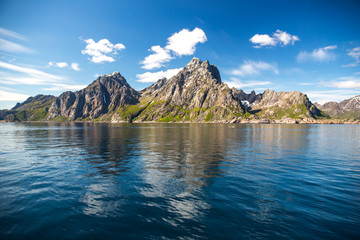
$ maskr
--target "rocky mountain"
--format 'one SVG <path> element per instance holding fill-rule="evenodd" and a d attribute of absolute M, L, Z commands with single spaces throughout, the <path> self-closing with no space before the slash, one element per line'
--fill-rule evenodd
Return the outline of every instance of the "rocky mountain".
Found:
<path fill-rule="evenodd" d="M 317 103 L 315 103 L 316 106 L 323 111 L 332 117 L 337 118 L 350 118 L 359 119 L 360 117 L 360 94 L 349 99 L 344 100 L 338 103 L 339 102 L 328 102 L 322 105 Z"/>
<path fill-rule="evenodd" d="M 140 102 L 146 106 L 136 118 L 135 121 L 213 121 L 232 120 L 245 115 L 245 109 L 239 100 L 234 96 L 233 92 L 226 84 L 222 83 L 219 71 L 215 65 L 210 65 L 208 61 L 203 62 L 197 58 L 193 58 L 179 73 L 168 80 L 162 79 L 142 91 Z"/>
<path fill-rule="evenodd" d="M 262 93 L 258 94 L 255 93 L 255 91 L 251 91 L 251 93 L 249 94 L 247 94 L 242 90 L 241 89 L 239 90 L 235 88 L 232 88 L 233 93 L 236 98 L 239 99 L 247 110 L 251 110 L 251 104 L 255 102 L 256 101 L 260 101 L 262 97 Z"/>
<path fill-rule="evenodd" d="M 233 89 L 235 96 L 241 100 L 243 104 L 247 107 L 248 112 L 259 118 L 278 119 L 309 119 L 326 118 L 327 116 L 322 112 L 310 101 L 306 95 L 298 91 L 288 92 L 276 92 L 272 90 L 267 89 L 264 93 L 256 94 L 253 90 L 249 95 L 240 90 Z"/>
<path fill-rule="evenodd" d="M 49 109 L 51 105 L 55 98 L 55 96 L 49 95 L 38 95 L 34 97 L 30 97 L 22 103 L 18 103 L 10 110 L 2 110 L 0 114 L 0 119 L 4 119 L 8 121 L 36 121 L 43 120 L 48 115 Z"/>
<path fill-rule="evenodd" d="M 277 92 L 270 90 L 257 94 L 253 91 L 249 94 L 234 88 L 230 89 L 221 79 L 220 73 L 215 65 L 211 65 L 208 61 L 203 62 L 197 58 L 193 58 L 179 73 L 169 79 L 163 78 L 141 91 L 134 90 L 120 73 L 116 72 L 99 77 L 84 89 L 74 92 L 64 92 L 59 97 L 40 95 L 30 98 L 23 103 L 19 103 L 11 110 L 0 111 L 0 120 L 17 121 L 94 121 L 121 122 L 139 122 L 148 121 L 171 122 L 244 122 L 248 121 L 261 122 L 271 122 L 290 123 L 289 119 L 306 122 L 312 122 L 316 119 L 329 117 L 312 103 L 306 95 L 298 91 L 290 92 Z M 359 102 L 360 96 L 338 103 L 335 108 L 340 112 L 345 111 L 340 109 L 359 109 Z M 327 106 L 331 103 L 320 108 L 325 110 Z"/>
<path fill-rule="evenodd" d="M 64 117 L 69 120 L 84 119 L 92 120 L 110 112 L 113 112 L 124 105 L 131 104 L 137 104 L 140 94 L 129 85 L 123 76 L 118 71 L 113 73 L 99 77 L 91 84 L 82 90 L 74 92 L 65 92 L 55 99 L 49 110 L 48 120 Z"/>
<path fill-rule="evenodd" d="M 308 98 L 306 95 L 298 91 L 286 92 L 276 92 L 272 90 L 267 90 L 262 94 L 261 99 L 257 100 L 251 104 L 252 109 L 257 115 L 261 117 L 276 118 L 297 118 L 301 119 L 310 118 L 317 118 L 326 117 Z"/>

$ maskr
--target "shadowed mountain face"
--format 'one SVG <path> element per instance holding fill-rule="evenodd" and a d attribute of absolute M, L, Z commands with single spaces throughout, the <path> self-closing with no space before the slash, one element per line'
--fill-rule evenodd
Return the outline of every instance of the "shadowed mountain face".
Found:
<path fill-rule="evenodd" d="M 134 104 L 138 103 L 139 93 L 131 87 L 121 75 L 117 72 L 103 76 L 97 78 L 94 82 L 84 89 L 76 92 L 65 92 L 56 99 L 49 110 L 50 113 L 48 117 L 49 120 L 62 116 L 67 118 L 70 120 L 90 118 L 91 120 L 99 117 L 103 114 L 113 111 L 120 107 L 124 106 L 126 104 Z"/>
<path fill-rule="evenodd" d="M 317 103 L 315 103 L 316 106 L 323 111 L 328 114 L 332 117 L 343 118 L 356 118 L 356 119 L 360 118 L 360 94 L 349 99 L 344 100 L 338 103 L 339 102 L 328 102 L 322 105 Z"/>
<path fill-rule="evenodd" d="M 272 120 L 281 119 L 314 119 L 328 116 L 311 103 L 305 94 L 297 91 L 291 92 L 278 92 L 267 90 L 263 93 L 257 94 L 253 91 L 249 94 L 234 88 L 230 89 L 226 84 L 222 83 L 219 71 L 215 65 L 211 65 L 208 61 L 203 62 L 197 58 L 193 58 L 178 74 L 169 79 L 163 78 L 141 91 L 134 90 L 120 73 L 116 72 L 99 77 L 84 89 L 74 92 L 64 92 L 59 97 L 39 95 L 30 98 L 23 103 L 19 103 L 11 110 L 0 111 L 0 120 L 17 121 L 65 121 L 82 120 L 120 122 L 136 122 L 151 121 L 168 122 L 179 121 L 206 122 L 210 121 L 221 122 L 237 122 L 249 119 L 268 119 Z M 359 112 L 360 96 L 338 103 L 326 103 L 321 109 L 334 109 L 332 116 L 355 111 Z"/>

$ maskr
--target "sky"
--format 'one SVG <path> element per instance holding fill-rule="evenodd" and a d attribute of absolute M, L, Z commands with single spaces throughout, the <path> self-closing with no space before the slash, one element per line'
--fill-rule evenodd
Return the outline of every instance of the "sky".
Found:
<path fill-rule="evenodd" d="M 10 109 L 17 103 L 37 94 L 58 95 L 65 91 L 74 91 L 84 88 L 100 75 L 120 72 L 134 89 L 141 90 L 164 76 L 169 78 L 177 73 L 194 57 L 218 66 L 222 80 L 230 86 L 249 92 L 254 89 L 257 94 L 267 89 L 278 91 L 300 91 L 306 93 L 312 102 L 340 101 L 360 94 L 360 1 L 339 0 L 311 1 L 270 1 L 266 0 L 238 1 L 157 0 L 110 1 L 106 0 L 96 1 L 0 0 L 0 109 Z"/>

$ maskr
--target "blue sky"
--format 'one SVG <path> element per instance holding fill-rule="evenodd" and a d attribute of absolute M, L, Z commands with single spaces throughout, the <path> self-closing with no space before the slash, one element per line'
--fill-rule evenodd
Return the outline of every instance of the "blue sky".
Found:
<path fill-rule="evenodd" d="M 0 109 L 9 108 L 31 96 L 38 94 L 51 94 L 57 96 L 64 91 L 81 89 L 92 82 L 97 76 L 118 71 L 125 77 L 131 86 L 138 90 L 145 88 L 160 77 L 173 75 L 194 57 L 209 61 L 219 68 L 223 82 L 248 92 L 252 90 L 259 92 L 269 89 L 280 91 L 291 91 L 298 90 L 306 93 L 313 102 L 338 101 L 360 94 L 360 1 L 186 1 L 163 0 L 155 1 L 36 1 L 0 0 Z"/>

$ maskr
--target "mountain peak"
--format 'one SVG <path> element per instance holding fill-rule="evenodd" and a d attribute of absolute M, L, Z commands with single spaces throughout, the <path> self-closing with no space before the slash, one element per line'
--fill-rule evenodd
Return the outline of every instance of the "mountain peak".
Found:
<path fill-rule="evenodd" d="M 196 66 L 201 64 L 202 62 L 199 58 L 193 57 L 191 61 L 186 65 L 186 67 L 195 66 L 196 68 Z"/>

